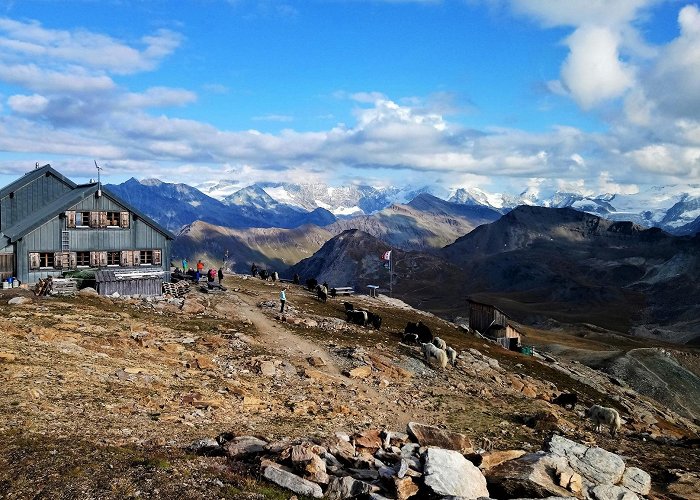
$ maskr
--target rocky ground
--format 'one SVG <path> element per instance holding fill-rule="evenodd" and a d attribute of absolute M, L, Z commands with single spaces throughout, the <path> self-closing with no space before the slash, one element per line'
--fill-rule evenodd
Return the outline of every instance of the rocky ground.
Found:
<path fill-rule="evenodd" d="M 507 351 L 470 335 L 454 325 L 386 298 L 352 297 L 353 303 L 381 314 L 385 322 L 379 331 L 345 323 L 342 300 L 316 301 L 312 294 L 292 285 L 287 292 L 289 309 L 283 316 L 278 313 L 280 284 L 234 275 L 225 277 L 226 293 L 191 291 L 183 301 L 100 297 L 85 292 L 74 298 L 34 297 L 29 290 L 3 290 L 0 304 L 0 498 L 290 498 L 291 493 L 262 478 L 260 461 L 198 455 L 190 445 L 198 440 L 223 436 L 227 442 L 239 436 L 254 436 L 268 443 L 299 439 L 321 443 L 338 433 L 405 432 L 410 421 L 462 434 L 470 439 L 475 452 L 507 450 L 539 451 L 553 432 L 585 445 L 597 445 L 624 458 L 627 465 L 648 471 L 652 478 L 651 497 L 687 498 L 698 493 L 695 476 L 700 470 L 697 425 L 582 363 L 538 359 Z M 398 343 L 405 322 L 421 320 L 459 352 L 456 365 L 442 369 L 425 364 L 417 347 Z M 583 408 L 595 403 L 618 408 L 625 422 L 620 436 L 595 433 L 583 415 Z M 547 402 L 561 391 L 578 393 L 580 405 L 572 411 Z"/>

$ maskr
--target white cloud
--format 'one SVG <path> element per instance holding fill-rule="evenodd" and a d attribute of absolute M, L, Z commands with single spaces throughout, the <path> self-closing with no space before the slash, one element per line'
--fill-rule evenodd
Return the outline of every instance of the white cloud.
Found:
<path fill-rule="evenodd" d="M 16 113 L 32 115 L 41 113 L 45 110 L 48 103 L 49 102 L 47 98 L 41 95 L 34 94 L 32 95 L 14 95 L 9 97 L 7 103 L 10 108 Z"/>
<path fill-rule="evenodd" d="M 182 106 L 196 101 L 197 97 L 195 93 L 184 89 L 179 89 L 164 87 L 152 87 L 141 93 L 126 93 L 121 99 L 120 104 L 125 107 L 132 108 L 144 108 L 159 107 Z"/>
<path fill-rule="evenodd" d="M 575 31 L 567 40 L 570 52 L 561 69 L 563 86 L 568 89 L 572 96 L 583 109 L 589 109 L 607 100 L 622 96 L 625 91 L 632 87 L 634 80 L 633 69 L 621 61 L 618 51 L 619 40 L 615 33 L 604 27 L 584 27 Z"/>
<path fill-rule="evenodd" d="M 102 70 L 120 74 L 127 74 L 152 69 L 165 57 L 172 53 L 181 42 L 181 35 L 168 30 L 159 30 L 155 34 L 143 37 L 140 41 L 143 48 L 139 49 L 105 35 L 84 30 L 71 31 L 46 29 L 38 22 L 21 22 L 6 18 L 0 18 L 0 48 L 3 54 L 0 58 L 7 59 L 28 57 L 53 64 L 75 64 L 96 70 Z"/>

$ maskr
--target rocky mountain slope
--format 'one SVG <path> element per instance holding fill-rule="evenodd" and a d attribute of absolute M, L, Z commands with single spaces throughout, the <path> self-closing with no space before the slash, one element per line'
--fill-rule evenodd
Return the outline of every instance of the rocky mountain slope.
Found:
<path fill-rule="evenodd" d="M 292 228 L 307 224 L 327 225 L 336 219 L 331 213 L 321 207 L 308 211 L 276 202 L 259 191 L 240 193 L 222 201 L 209 197 L 195 188 L 182 184 L 171 184 L 152 179 L 141 181 L 132 178 L 120 185 L 108 185 L 109 189 L 131 204 L 138 208 L 171 231 L 177 232 L 184 226 L 198 220 L 229 228 L 270 227 Z"/>
<path fill-rule="evenodd" d="M 275 270 L 279 272 L 316 252 L 333 234 L 315 225 L 301 226 L 293 229 L 261 228 L 235 229 L 217 226 L 201 221 L 197 221 L 183 228 L 174 241 L 172 252 L 176 259 L 176 265 L 185 256 L 192 262 L 201 259 L 209 265 L 217 267 L 222 264 L 228 269 L 240 272 L 248 272 L 253 262 L 261 269 Z"/>
<path fill-rule="evenodd" d="M 434 250 L 453 242 L 479 225 L 491 222 L 499 218 L 501 213 L 487 207 L 465 205 L 447 202 L 429 194 L 423 192 L 406 205 L 395 204 L 375 214 L 339 220 L 326 228 L 334 234 L 349 229 L 358 229 L 380 239 L 391 247 L 415 251 L 426 250 Z"/>
<path fill-rule="evenodd" d="M 570 209 L 549 209 L 537 207 L 519 207 L 492 224 L 480 227 L 443 249 L 440 255 L 464 269 L 464 286 L 461 291 L 497 302 L 518 318 L 532 322 L 551 318 L 570 323 L 592 323 L 619 331 L 654 336 L 679 342 L 691 342 L 700 337 L 700 324 L 696 319 L 700 294 L 700 289 L 692 277 L 700 270 L 700 238 L 672 237 L 658 229 L 646 229 L 627 222 L 614 222 Z"/>
<path fill-rule="evenodd" d="M 540 359 L 508 351 L 389 297 L 355 296 L 351 301 L 384 316 L 380 331 L 346 323 L 341 299 L 322 303 L 300 287 L 289 287 L 287 314 L 279 315 L 277 299 L 281 284 L 227 274 L 224 293 L 204 293 L 194 288 L 183 298 L 105 298 L 84 291 L 77 297 L 34 297 L 24 289 L 0 291 L 0 377 L 4 393 L 0 401 L 0 489 L 7 498 L 21 499 L 47 495 L 65 498 L 288 498 L 292 493 L 273 484 L 316 484 L 315 492 L 347 487 L 367 488 L 385 498 L 422 498 L 447 494 L 437 484 L 463 484 L 453 462 L 437 461 L 447 455 L 475 474 L 492 497 L 514 498 L 513 470 L 528 471 L 533 452 L 561 464 L 560 474 L 542 484 L 518 479 L 517 486 L 580 495 L 597 485 L 619 493 L 645 484 L 618 478 L 636 467 L 651 473 L 651 495 L 657 498 L 691 498 L 698 493 L 697 425 L 653 400 L 612 382 L 609 376 L 577 363 Z M 398 342 L 406 322 L 420 320 L 459 352 L 455 365 L 442 368 L 424 361 L 419 348 Z M 624 421 L 618 437 L 596 432 L 582 410 L 594 403 L 618 409 Z M 579 404 L 571 410 L 549 403 L 561 391 L 577 393 Z M 607 478 L 580 468 L 581 463 L 614 475 Z M 435 451 L 426 456 L 418 447 L 431 443 Z"/>

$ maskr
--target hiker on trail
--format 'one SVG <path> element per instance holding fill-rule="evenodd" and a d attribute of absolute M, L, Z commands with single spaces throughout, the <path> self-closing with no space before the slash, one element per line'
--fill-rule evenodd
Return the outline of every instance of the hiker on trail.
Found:
<path fill-rule="evenodd" d="M 258 276 L 257 275 L 257 267 L 255 263 L 253 263 L 251 267 L 251 275 L 254 277 Z"/>
<path fill-rule="evenodd" d="M 208 283 L 214 283 L 215 280 L 217 276 L 217 272 L 216 269 L 212 268 L 208 271 Z"/>
<path fill-rule="evenodd" d="M 222 280 L 223 282 L 224 276 L 223 267 L 220 267 L 218 271 L 218 283 L 221 284 Z"/>
<path fill-rule="evenodd" d="M 287 288 L 285 287 L 281 290 L 280 295 L 280 300 L 281 304 L 280 313 L 283 313 L 286 301 L 286 292 Z"/>
<path fill-rule="evenodd" d="M 195 280 L 198 282 L 202 276 L 203 275 L 204 265 L 200 259 L 197 263 L 196 268 L 197 270 L 195 276 Z"/>
<path fill-rule="evenodd" d="M 187 274 L 188 270 L 188 262 L 186 258 L 183 258 L 182 261 L 182 269 L 184 274 Z"/>
<path fill-rule="evenodd" d="M 301 284 L 300 283 L 300 277 L 298 273 L 295 273 L 293 277 L 293 283 L 297 285 Z"/>

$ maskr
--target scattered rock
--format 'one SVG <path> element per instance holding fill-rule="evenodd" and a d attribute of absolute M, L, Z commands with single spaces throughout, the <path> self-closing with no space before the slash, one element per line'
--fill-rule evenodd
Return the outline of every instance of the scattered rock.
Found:
<path fill-rule="evenodd" d="M 260 439 L 250 436 L 242 436 L 234 438 L 226 444 L 224 448 L 227 456 L 230 458 L 235 458 L 264 451 L 265 447 L 267 443 Z"/>
<path fill-rule="evenodd" d="M 0 352 L 0 362 L 14 362 L 16 359 L 16 355 L 11 353 L 5 352 Z"/>
<path fill-rule="evenodd" d="M 370 376 L 372 372 L 372 367 L 369 365 L 363 365 L 350 370 L 347 374 L 349 377 L 362 379 L 366 378 Z"/>
<path fill-rule="evenodd" d="M 21 296 L 17 296 L 19 297 L 14 297 L 8 300 L 8 304 L 13 305 L 21 305 L 25 304 L 30 303 L 32 302 L 30 298 Z"/>
<path fill-rule="evenodd" d="M 486 480 L 480 470 L 467 460 L 463 455 L 456 451 L 437 448 L 428 448 L 424 455 L 424 477 L 425 485 L 431 489 L 437 495 L 462 497 L 466 499 L 475 499 L 481 497 L 489 497 Z"/>
<path fill-rule="evenodd" d="M 275 464 L 267 466 L 264 470 L 263 476 L 272 482 L 282 487 L 290 490 L 297 494 L 309 496 L 315 498 L 323 498 L 323 492 L 320 486 L 315 483 L 299 477 L 292 473 L 282 469 L 280 465 Z M 348 498 L 346 497 L 337 497 L 340 498 Z"/>
<path fill-rule="evenodd" d="M 334 477 L 331 478 L 326 493 L 326 497 L 330 500 L 338 500 L 356 497 L 362 495 L 368 495 L 373 489 L 371 485 L 362 481 L 354 479 L 353 477 L 347 476 L 342 478 Z"/>
<path fill-rule="evenodd" d="M 407 427 L 409 435 L 415 439 L 421 446 L 433 446 L 450 450 L 455 450 L 464 454 L 474 452 L 472 441 L 466 435 L 441 429 L 435 427 L 414 422 L 410 422 Z"/>

